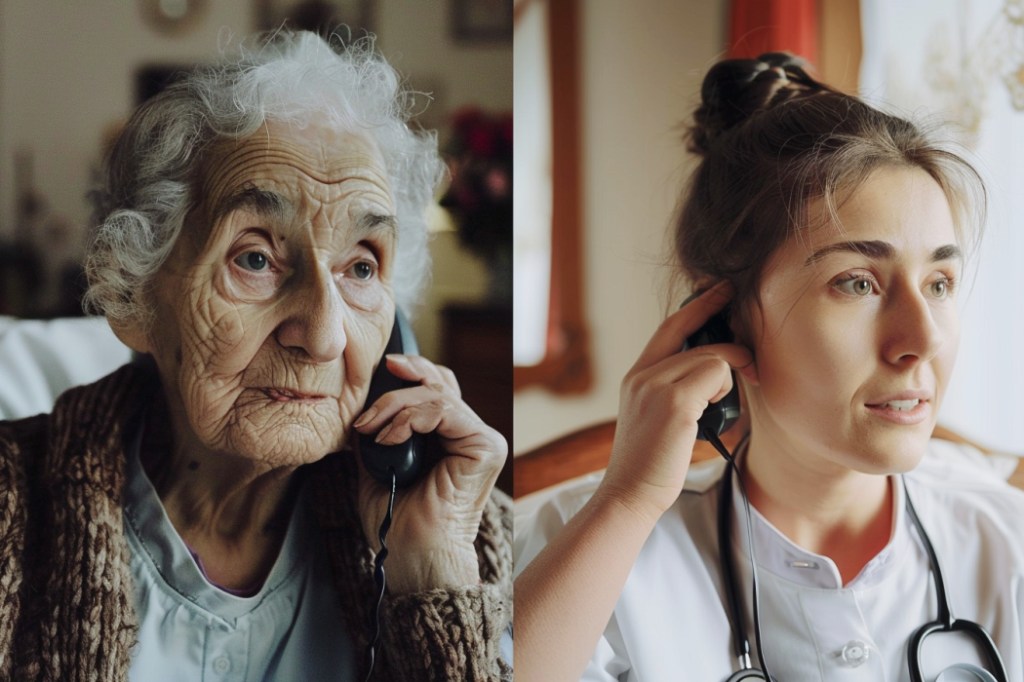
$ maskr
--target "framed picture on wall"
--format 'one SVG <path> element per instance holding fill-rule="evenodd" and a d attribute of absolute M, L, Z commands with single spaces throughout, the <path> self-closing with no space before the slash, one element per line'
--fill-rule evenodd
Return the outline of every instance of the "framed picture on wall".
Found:
<path fill-rule="evenodd" d="M 450 0 L 452 4 L 452 25 L 454 38 L 459 42 L 508 42 L 512 41 L 513 25 L 513 0 Z"/>
<path fill-rule="evenodd" d="M 373 10 L 374 0 L 256 0 L 257 23 L 260 30 L 273 30 L 284 27 L 294 30 L 306 30 L 313 31 L 325 36 L 335 32 L 341 34 L 347 40 L 349 36 L 354 39 L 361 37 L 367 33 L 375 33 Z"/>

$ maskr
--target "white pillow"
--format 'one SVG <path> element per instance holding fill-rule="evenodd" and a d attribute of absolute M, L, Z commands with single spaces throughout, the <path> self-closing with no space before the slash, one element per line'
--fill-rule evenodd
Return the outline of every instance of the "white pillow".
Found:
<path fill-rule="evenodd" d="M 50 320 L 24 320 L 0 316 L 0 419 L 14 419 L 50 411 L 56 397 L 69 387 L 92 382 L 131 360 L 131 351 L 118 340 L 103 317 L 69 318 Z"/>

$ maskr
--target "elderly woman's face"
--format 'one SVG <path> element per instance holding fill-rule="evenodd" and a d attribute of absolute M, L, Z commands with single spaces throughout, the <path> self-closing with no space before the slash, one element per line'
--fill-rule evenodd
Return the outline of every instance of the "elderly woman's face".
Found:
<path fill-rule="evenodd" d="M 395 210 L 381 155 L 369 137 L 317 125 L 300 128 L 271 123 L 249 139 L 221 143 L 211 151 L 202 173 L 201 202 L 156 280 L 156 319 L 148 338 L 175 415 L 177 437 L 196 438 L 202 446 L 279 467 L 311 462 L 341 447 L 349 427 L 362 408 L 371 374 L 389 335 L 395 311 L 391 282 L 396 235 Z"/>

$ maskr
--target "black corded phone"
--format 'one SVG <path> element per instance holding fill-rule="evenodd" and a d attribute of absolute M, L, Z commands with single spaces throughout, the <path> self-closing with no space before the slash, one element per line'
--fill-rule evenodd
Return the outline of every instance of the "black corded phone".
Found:
<path fill-rule="evenodd" d="M 392 470 L 396 474 L 396 487 L 403 487 L 413 483 L 422 471 L 426 436 L 415 432 L 410 439 L 402 443 L 391 445 L 382 445 L 374 441 L 375 434 L 359 434 L 359 450 L 363 464 L 373 478 L 386 486 L 390 487 Z M 370 406 L 386 392 L 417 385 L 416 383 L 403 380 L 395 376 L 387 369 L 385 355 L 390 354 L 418 354 L 418 348 L 411 327 L 400 310 L 396 309 L 395 319 L 390 337 L 372 377 L 364 409 Z"/>
<path fill-rule="evenodd" d="M 390 490 L 385 517 L 381 524 L 378 536 L 380 547 L 374 560 L 374 579 L 377 591 L 376 605 L 372 612 L 372 635 L 367 645 L 367 671 L 365 680 L 371 680 L 374 671 L 380 632 L 381 605 L 386 591 L 386 582 L 384 562 L 388 555 L 387 534 L 391 525 L 397 488 L 410 485 L 418 478 L 423 468 L 426 439 L 425 435 L 414 432 L 410 439 L 402 443 L 391 445 L 383 445 L 375 442 L 375 434 L 359 434 L 359 450 L 362 462 L 368 473 L 376 480 Z M 418 348 L 411 328 L 401 311 L 396 308 L 394 322 L 389 339 L 371 379 L 364 410 L 378 400 L 384 393 L 417 385 L 394 376 L 386 367 L 386 354 L 418 354 Z"/>
<path fill-rule="evenodd" d="M 733 387 L 722 399 L 709 405 L 698 420 L 698 439 L 708 440 L 704 434 L 709 429 L 717 436 L 729 429 L 740 416 L 740 407 L 739 386 L 733 371 Z M 727 307 L 708 319 L 703 326 L 685 340 L 682 350 L 704 345 L 723 343 L 731 343 L 735 340 L 728 322 L 729 308 Z M 684 301 L 682 307 L 704 292 L 699 291 Z"/>

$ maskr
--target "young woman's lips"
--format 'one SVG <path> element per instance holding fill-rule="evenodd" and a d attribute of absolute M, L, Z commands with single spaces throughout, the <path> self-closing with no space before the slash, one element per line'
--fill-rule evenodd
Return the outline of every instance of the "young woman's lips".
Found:
<path fill-rule="evenodd" d="M 914 425 L 924 422 L 929 418 L 931 410 L 931 402 L 926 398 L 914 396 L 900 396 L 900 397 L 888 399 L 866 405 L 869 413 L 892 423 L 902 425 Z"/>
<path fill-rule="evenodd" d="M 280 402 L 307 401 L 312 401 L 323 400 L 326 396 L 319 394 L 313 394 L 285 388 L 265 388 L 261 389 L 267 396 L 273 400 Z"/>

